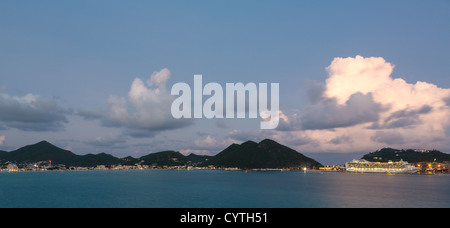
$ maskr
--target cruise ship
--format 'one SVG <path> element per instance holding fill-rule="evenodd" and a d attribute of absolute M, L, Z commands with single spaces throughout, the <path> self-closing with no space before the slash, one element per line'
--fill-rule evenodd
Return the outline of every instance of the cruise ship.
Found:
<path fill-rule="evenodd" d="M 345 164 L 346 170 L 347 172 L 351 172 L 384 173 L 413 173 L 418 172 L 420 168 L 412 166 L 411 164 L 402 160 L 398 162 L 391 162 L 393 161 L 385 162 L 370 162 L 362 159 L 360 160 L 354 160 Z"/>

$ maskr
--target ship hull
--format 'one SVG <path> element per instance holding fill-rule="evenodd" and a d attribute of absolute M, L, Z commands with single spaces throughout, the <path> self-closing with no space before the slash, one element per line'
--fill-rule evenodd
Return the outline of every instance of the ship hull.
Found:
<path fill-rule="evenodd" d="M 364 173 L 384 173 L 401 174 L 411 174 L 415 173 L 419 171 L 418 169 L 409 169 L 399 170 L 381 169 L 372 170 L 370 169 L 356 169 L 351 168 L 347 169 L 347 172 Z"/>

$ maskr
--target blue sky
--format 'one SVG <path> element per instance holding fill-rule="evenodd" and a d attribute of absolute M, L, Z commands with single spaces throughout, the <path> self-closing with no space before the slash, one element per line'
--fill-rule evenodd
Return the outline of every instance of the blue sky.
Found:
<path fill-rule="evenodd" d="M 137 78 L 147 81 L 152 74 L 166 68 L 171 72 L 166 88 L 177 82 L 192 83 L 194 74 L 203 74 L 204 82 L 280 82 L 280 106 L 285 116 L 302 115 L 312 106 L 307 92 L 325 83 L 330 76 L 325 69 L 338 57 L 380 57 L 395 66 L 391 78 L 401 78 L 411 85 L 421 80 L 443 89 L 450 88 L 449 73 L 450 1 L 211 1 L 46 1 L 2 0 L 0 4 L 0 92 L 3 97 L 1 107 L 13 114 L 0 116 L 0 136 L 4 136 L 0 150 L 9 150 L 44 139 L 80 154 L 106 152 L 119 156 L 132 154 L 137 156 L 165 149 L 170 149 L 215 154 L 231 142 L 241 141 L 245 138 L 257 140 L 267 137 L 286 139 L 283 143 L 305 153 L 327 153 L 364 152 L 382 146 L 431 146 L 434 139 L 447 137 L 448 127 L 447 122 L 441 123 L 445 133 L 420 144 L 405 141 L 402 145 L 378 142 L 365 148 L 354 145 L 352 149 L 321 147 L 325 143 L 313 139 L 321 132 L 306 132 L 307 129 L 293 128 L 289 131 L 260 132 L 256 120 L 198 120 L 177 129 L 150 129 L 146 137 L 135 137 L 130 134 L 131 125 L 123 122 L 113 124 L 104 119 L 110 116 L 111 108 L 107 101 L 112 96 L 127 99 L 131 84 Z M 404 138 L 413 130 L 409 127 L 401 129 L 385 129 L 383 133 L 398 134 Z M 35 98 L 33 106 L 19 108 L 13 106 L 19 97 L 25 102 L 27 94 L 29 99 Z M 20 117 L 28 110 L 39 111 L 43 118 Z M 327 136 L 331 139 L 353 139 L 349 129 L 344 135 Z M 370 133 L 372 140 L 382 139 L 380 131 Z M 448 150 L 450 146 L 440 143 L 437 149 Z M 307 139 L 316 143 L 305 148 Z M 426 123 L 423 117 L 415 121 Z M 202 140 L 209 146 L 199 146 Z M 323 148 L 315 152 L 310 148 Z M 415 110 L 411 103 L 410 114 Z"/>

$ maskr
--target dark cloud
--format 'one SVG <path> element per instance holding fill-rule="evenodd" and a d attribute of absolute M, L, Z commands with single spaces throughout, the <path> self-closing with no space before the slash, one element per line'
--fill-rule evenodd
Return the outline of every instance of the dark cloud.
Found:
<path fill-rule="evenodd" d="M 445 101 L 447 106 L 450 106 L 450 95 L 449 97 L 444 99 L 444 101 Z"/>
<path fill-rule="evenodd" d="M 123 134 L 135 138 L 149 138 L 154 137 L 157 133 L 165 130 L 169 130 L 176 129 L 188 126 L 192 124 L 194 120 L 192 119 L 183 119 L 179 120 L 167 121 L 158 123 L 154 123 L 151 127 L 145 126 L 144 124 L 137 121 L 133 118 L 128 119 L 125 121 L 119 121 L 113 118 L 107 113 L 103 113 L 100 111 L 84 110 L 80 109 L 76 114 L 82 117 L 87 120 L 99 120 L 101 125 L 101 126 L 115 128 L 123 128 Z"/>
<path fill-rule="evenodd" d="M 142 129 L 130 127 L 124 127 L 123 134 L 134 138 L 151 138 L 155 136 L 158 132 L 157 130 L 152 130 Z"/>
<path fill-rule="evenodd" d="M 303 136 L 294 135 L 290 133 L 286 133 L 288 134 L 284 134 L 282 138 L 278 140 L 282 143 L 288 146 L 294 147 L 295 146 L 301 146 L 305 145 L 310 144 L 314 146 L 319 146 L 319 142 L 305 135 Z"/>
<path fill-rule="evenodd" d="M 105 116 L 104 112 L 91 110 L 83 109 L 79 109 L 76 114 L 82 117 L 87 120 L 97 119 L 101 119 L 105 118 Z"/>
<path fill-rule="evenodd" d="M 34 95 L 29 94 L 23 97 L 12 97 L 6 94 L 0 94 L 0 128 L 15 128 L 26 131 L 62 131 L 65 127 L 64 123 L 69 123 L 65 115 L 71 113 L 71 112 L 58 106 L 54 100 L 47 100 Z"/>
<path fill-rule="evenodd" d="M 289 116 L 280 111 L 280 114 L 279 123 L 276 129 L 274 130 L 281 131 L 296 131 L 301 130 L 301 125 L 299 117 L 297 113 L 296 113 L 289 115 Z"/>
<path fill-rule="evenodd" d="M 5 125 L 1 123 L 0 124 L 0 130 L 8 130 L 9 128 Z"/>
<path fill-rule="evenodd" d="M 352 143 L 353 141 L 354 140 L 350 137 L 345 135 L 341 136 L 335 138 L 331 140 L 330 139 L 330 143 L 337 145 L 342 144 L 348 143 Z"/>
<path fill-rule="evenodd" d="M 422 108 L 414 110 L 407 109 L 398 111 L 393 113 L 387 118 L 384 120 L 382 124 L 378 123 L 374 123 L 369 129 L 386 129 L 405 128 L 414 126 L 422 123 L 421 118 L 420 120 L 420 115 L 427 114 L 431 112 L 433 108 L 432 107 L 428 105 L 424 105 Z"/>
<path fill-rule="evenodd" d="M 314 81 L 307 81 L 307 95 L 310 103 L 312 104 L 316 104 L 323 100 L 324 99 L 323 94 L 326 89 L 326 88 L 325 84 Z"/>
<path fill-rule="evenodd" d="M 391 132 L 378 131 L 375 135 L 371 137 L 371 140 L 375 142 L 384 143 L 390 145 L 404 144 L 405 143 L 405 139 L 400 133 L 396 132 Z"/>
<path fill-rule="evenodd" d="M 305 130 L 319 130 L 353 126 L 364 123 L 368 123 L 378 121 L 380 113 L 387 109 L 374 101 L 371 92 L 365 95 L 361 93 L 354 93 L 344 105 L 339 105 L 335 99 L 324 99 L 319 103 L 309 106 L 304 114 L 300 117 L 301 127 Z"/>

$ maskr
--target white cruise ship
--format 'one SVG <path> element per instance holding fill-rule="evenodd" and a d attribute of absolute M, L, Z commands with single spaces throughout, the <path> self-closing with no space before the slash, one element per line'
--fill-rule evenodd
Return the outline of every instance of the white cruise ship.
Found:
<path fill-rule="evenodd" d="M 398 162 L 391 162 L 393 161 L 385 162 L 370 162 L 362 159 L 360 160 L 354 160 L 345 164 L 347 172 L 360 172 L 365 173 L 363 172 L 372 173 L 413 173 L 418 172 L 420 168 L 412 166 L 411 164 L 402 160 Z"/>

